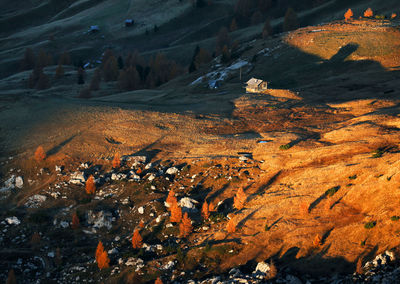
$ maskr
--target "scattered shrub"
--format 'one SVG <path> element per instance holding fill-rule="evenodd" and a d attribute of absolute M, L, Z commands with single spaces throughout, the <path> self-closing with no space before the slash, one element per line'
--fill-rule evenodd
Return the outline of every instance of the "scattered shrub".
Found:
<path fill-rule="evenodd" d="M 233 219 L 233 218 L 229 220 L 227 224 L 226 229 L 228 233 L 234 233 L 236 230 L 236 224 Z"/>
<path fill-rule="evenodd" d="M 155 281 L 154 284 L 163 284 L 162 280 L 161 280 L 159 276 Z"/>
<path fill-rule="evenodd" d="M 246 201 L 247 197 L 242 188 L 240 187 L 236 194 L 234 198 L 234 206 L 237 210 L 241 210 L 243 208 Z"/>
<path fill-rule="evenodd" d="M 180 231 L 180 236 L 182 237 L 186 237 L 192 232 L 193 228 L 191 223 L 191 219 L 188 217 L 188 213 L 185 213 L 179 227 Z"/>
<path fill-rule="evenodd" d="M 274 279 L 277 275 L 277 269 L 275 263 L 271 260 L 269 265 L 270 269 L 270 271 L 269 271 L 267 276 L 266 277 L 267 281 L 268 280 Z"/>
<path fill-rule="evenodd" d="M 392 13 L 391 15 L 391 19 L 393 19 L 397 17 L 397 14 L 396 13 Z"/>
<path fill-rule="evenodd" d="M 207 201 L 204 201 L 203 205 L 202 206 L 202 213 L 201 211 L 203 219 L 206 220 L 210 217 L 209 209 L 209 205 L 208 205 Z"/>
<path fill-rule="evenodd" d="M 114 156 L 113 160 L 112 161 L 112 167 L 115 168 L 119 168 L 121 165 L 121 161 L 119 153 L 116 153 Z"/>
<path fill-rule="evenodd" d="M 373 12 L 371 8 L 368 8 L 364 13 L 364 17 L 369 18 L 373 17 Z"/>
<path fill-rule="evenodd" d="M 75 212 L 72 216 L 71 228 L 75 230 L 79 228 L 80 224 L 79 218 L 77 214 Z"/>
<path fill-rule="evenodd" d="M 357 178 L 357 175 L 354 175 L 347 177 L 351 180 L 353 180 Z"/>
<path fill-rule="evenodd" d="M 175 193 L 173 189 L 172 188 L 169 192 L 168 197 L 167 195 L 166 203 L 170 205 L 169 206 L 168 210 L 171 210 L 173 204 L 177 203 L 177 198 L 175 197 Z"/>
<path fill-rule="evenodd" d="M 273 30 L 271 25 L 270 23 L 270 19 L 267 19 L 265 22 L 262 33 L 262 38 L 265 39 L 272 35 L 273 34 Z"/>
<path fill-rule="evenodd" d="M 34 157 L 37 162 L 44 161 L 42 160 L 46 159 L 46 154 L 42 146 L 38 146 L 38 147 L 35 152 Z"/>
<path fill-rule="evenodd" d="M 96 190 L 96 187 L 94 178 L 92 175 L 87 179 L 85 189 L 86 189 L 86 193 L 89 194 L 94 194 Z"/>
<path fill-rule="evenodd" d="M 117 60 L 114 56 L 115 55 L 111 55 L 107 60 L 105 63 L 103 70 L 103 73 L 104 81 L 108 82 L 111 81 L 116 81 L 118 78 L 119 74 L 119 70 Z"/>
<path fill-rule="evenodd" d="M 376 15 L 375 18 L 379 20 L 384 20 L 386 18 L 385 15 Z"/>
<path fill-rule="evenodd" d="M 143 240 L 138 230 L 135 230 L 133 235 L 132 238 L 132 246 L 134 249 L 138 249 L 142 247 L 143 245 Z"/>
<path fill-rule="evenodd" d="M 286 12 L 284 19 L 283 28 L 284 31 L 289 31 L 297 29 L 299 25 L 297 15 L 294 10 L 293 10 L 290 6 Z"/>
<path fill-rule="evenodd" d="M 346 13 L 344 15 L 346 21 L 351 20 L 354 15 L 352 10 L 350 9 L 348 9 Z"/>
<path fill-rule="evenodd" d="M 98 69 L 96 69 L 90 83 L 89 88 L 92 91 L 96 91 L 100 89 L 100 83 L 101 79 L 100 70 Z"/>
<path fill-rule="evenodd" d="M 97 261 L 98 267 L 101 270 L 107 268 L 109 268 L 109 264 L 110 260 L 106 251 L 103 251 L 100 256 L 99 256 Z"/>
<path fill-rule="evenodd" d="M 382 157 L 385 152 L 383 148 L 380 148 L 376 150 L 373 152 L 372 158 L 378 158 Z"/>
<path fill-rule="evenodd" d="M 400 216 L 392 216 L 391 219 L 391 221 L 399 221 L 400 220 Z"/>
<path fill-rule="evenodd" d="M 172 222 L 179 223 L 181 221 L 182 217 L 182 211 L 178 204 L 179 203 L 173 203 L 171 207 L 171 212 L 170 221 Z"/>
<path fill-rule="evenodd" d="M 272 228 L 267 224 L 269 223 L 266 223 L 264 229 L 266 232 L 270 230 Z"/>
<path fill-rule="evenodd" d="M 364 228 L 367 229 L 371 229 L 375 227 L 376 226 L 376 222 L 375 221 L 371 221 L 366 223 L 365 222 Z"/>
<path fill-rule="evenodd" d="M 96 249 L 95 256 L 96 261 L 98 261 L 98 260 L 100 256 L 104 250 L 104 247 L 101 241 L 100 242 L 99 240 L 98 245 Z"/>
<path fill-rule="evenodd" d="M 363 269 L 362 260 L 360 257 L 357 261 L 356 266 L 356 271 L 354 271 L 358 274 L 363 274 Z"/>
<path fill-rule="evenodd" d="M 83 85 L 85 82 L 84 78 L 85 76 L 85 72 L 83 68 L 81 67 L 79 67 L 77 73 L 77 82 L 79 85 Z"/>

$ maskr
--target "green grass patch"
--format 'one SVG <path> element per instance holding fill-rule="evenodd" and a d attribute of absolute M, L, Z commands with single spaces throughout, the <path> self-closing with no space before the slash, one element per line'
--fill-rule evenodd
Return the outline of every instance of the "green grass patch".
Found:
<path fill-rule="evenodd" d="M 376 225 L 376 221 L 372 221 L 365 223 L 364 226 L 365 229 L 371 229 L 375 227 Z"/>
<path fill-rule="evenodd" d="M 337 187 L 333 187 L 329 189 L 325 192 L 325 196 L 330 197 L 332 197 L 340 188 L 340 186 L 335 186 Z"/>

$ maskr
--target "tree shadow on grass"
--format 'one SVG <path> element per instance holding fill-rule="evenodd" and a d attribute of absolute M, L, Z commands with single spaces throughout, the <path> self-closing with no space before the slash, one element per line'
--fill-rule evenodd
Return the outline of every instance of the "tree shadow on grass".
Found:
<path fill-rule="evenodd" d="M 75 134 L 70 137 L 66 139 L 57 145 L 47 151 L 46 154 L 48 156 L 50 156 L 58 153 L 61 149 L 63 147 L 73 140 L 76 137 L 81 134 Z"/>

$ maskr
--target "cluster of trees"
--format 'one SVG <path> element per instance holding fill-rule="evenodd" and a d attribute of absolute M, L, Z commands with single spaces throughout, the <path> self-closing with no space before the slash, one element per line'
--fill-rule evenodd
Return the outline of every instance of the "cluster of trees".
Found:
<path fill-rule="evenodd" d="M 44 73 L 42 69 L 47 66 L 55 65 L 54 64 L 53 56 L 42 49 L 36 55 L 30 47 L 25 50 L 24 56 L 21 62 L 21 70 L 33 70 L 28 80 L 28 88 L 35 88 L 41 90 L 46 89 L 50 87 L 50 80 L 49 76 Z M 65 51 L 59 58 L 59 63 L 57 68 L 55 77 L 59 78 L 63 76 L 64 72 L 62 65 L 71 65 L 70 55 Z"/>

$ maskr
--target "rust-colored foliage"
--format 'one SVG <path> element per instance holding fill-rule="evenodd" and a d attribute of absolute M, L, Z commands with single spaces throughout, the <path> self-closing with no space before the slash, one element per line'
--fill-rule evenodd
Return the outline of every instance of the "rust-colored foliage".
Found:
<path fill-rule="evenodd" d="M 227 224 L 226 229 L 228 233 L 234 233 L 236 230 L 236 224 L 233 219 L 230 219 Z"/>
<path fill-rule="evenodd" d="M 177 204 L 177 198 L 175 197 L 175 193 L 173 189 L 172 188 L 169 192 L 168 196 L 166 200 L 166 203 L 168 203 L 170 207 L 169 208 L 170 211 L 172 207 L 176 202 Z"/>
<path fill-rule="evenodd" d="M 313 242 L 313 246 L 317 248 L 321 246 L 322 244 L 322 239 L 320 235 L 318 234 L 317 234 L 314 239 Z"/>
<path fill-rule="evenodd" d="M 139 223 L 139 227 L 142 228 L 146 227 L 145 226 L 144 222 L 143 221 L 142 219 Z"/>
<path fill-rule="evenodd" d="M 364 271 L 363 270 L 362 260 L 363 259 L 359 258 L 356 265 L 356 273 L 359 274 L 363 274 Z"/>
<path fill-rule="evenodd" d="M 35 152 L 34 157 L 37 162 L 43 161 L 46 157 L 46 154 L 42 146 L 38 146 Z"/>
<path fill-rule="evenodd" d="M 392 13 L 391 15 L 391 19 L 393 19 L 397 17 L 397 14 L 396 13 Z"/>
<path fill-rule="evenodd" d="M 161 280 L 159 276 L 155 281 L 154 284 L 163 284 L 162 280 Z"/>
<path fill-rule="evenodd" d="M 188 213 L 185 213 L 179 227 L 180 231 L 180 236 L 182 237 L 186 237 L 192 232 L 193 228 L 191 223 L 191 219 L 188 217 Z"/>
<path fill-rule="evenodd" d="M 94 177 L 91 175 L 86 182 L 86 190 L 87 194 L 94 194 L 96 190 L 96 187 Z"/>
<path fill-rule="evenodd" d="M 213 203 L 210 203 L 208 209 L 209 212 L 215 212 L 216 211 L 215 207 Z"/>
<path fill-rule="evenodd" d="M 269 265 L 270 269 L 267 276 L 266 277 L 267 281 L 268 280 L 274 279 L 277 275 L 277 269 L 275 263 L 271 260 Z"/>
<path fill-rule="evenodd" d="M 178 204 L 179 203 L 173 203 L 171 207 L 171 214 L 170 221 L 173 222 L 179 223 L 181 221 L 182 217 L 182 211 Z"/>
<path fill-rule="evenodd" d="M 374 14 L 371 8 L 368 8 L 364 13 L 364 17 L 368 18 L 373 17 Z"/>
<path fill-rule="evenodd" d="M 100 270 L 106 268 L 110 267 L 109 266 L 110 258 L 109 260 L 108 253 L 105 251 L 103 251 L 100 255 L 97 260 L 98 267 Z"/>
<path fill-rule="evenodd" d="M 119 168 L 121 164 L 120 159 L 120 157 L 119 153 L 116 153 L 113 159 L 112 163 L 112 167 L 115 168 Z"/>
<path fill-rule="evenodd" d="M 135 249 L 141 248 L 143 245 L 142 238 L 138 230 L 135 230 L 132 238 L 132 247 Z"/>
<path fill-rule="evenodd" d="M 79 228 L 80 224 L 80 221 L 78 216 L 75 212 L 72 216 L 71 228 L 75 230 Z"/>
<path fill-rule="evenodd" d="M 104 247 L 101 241 L 99 241 L 96 251 L 95 256 L 96 262 L 98 262 L 98 260 L 104 250 Z"/>
<path fill-rule="evenodd" d="M 6 281 L 6 284 L 15 284 L 17 283 L 14 270 L 12 269 L 11 269 L 8 274 L 8 277 Z"/>
<path fill-rule="evenodd" d="M 209 210 L 209 206 L 207 202 L 208 201 L 204 201 L 202 208 L 202 215 L 205 220 L 207 220 L 208 219 L 210 215 Z"/>
<path fill-rule="evenodd" d="M 351 20 L 354 15 L 352 10 L 350 9 L 348 9 L 346 13 L 344 15 L 346 21 Z"/>
<path fill-rule="evenodd" d="M 247 197 L 244 192 L 242 188 L 239 188 L 239 189 L 234 198 L 234 206 L 237 210 L 241 210 L 244 206 L 245 202 L 247 198 Z"/>

